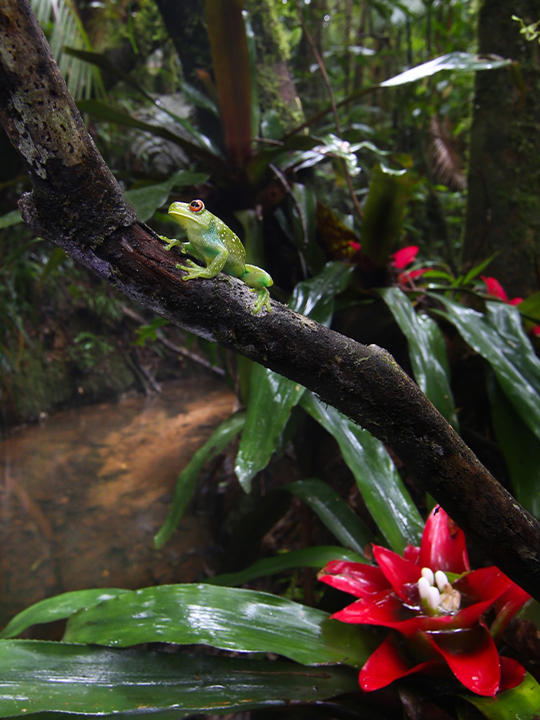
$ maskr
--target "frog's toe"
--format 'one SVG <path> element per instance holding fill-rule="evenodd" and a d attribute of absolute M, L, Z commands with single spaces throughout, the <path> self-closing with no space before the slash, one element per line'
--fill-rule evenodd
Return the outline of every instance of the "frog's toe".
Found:
<path fill-rule="evenodd" d="M 264 288 L 258 291 L 258 297 L 253 311 L 254 315 L 259 313 L 263 306 L 266 306 L 268 312 L 272 311 L 269 292 L 266 288 Z"/>

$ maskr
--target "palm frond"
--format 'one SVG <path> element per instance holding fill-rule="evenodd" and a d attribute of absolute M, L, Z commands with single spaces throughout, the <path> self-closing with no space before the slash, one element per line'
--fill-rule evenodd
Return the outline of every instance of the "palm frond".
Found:
<path fill-rule="evenodd" d="M 97 68 L 74 57 L 64 51 L 68 48 L 91 50 L 91 45 L 82 24 L 73 0 L 31 0 L 32 6 L 39 22 L 47 35 L 52 53 L 67 83 L 70 93 L 77 99 L 103 95 L 103 88 L 99 72 Z"/>

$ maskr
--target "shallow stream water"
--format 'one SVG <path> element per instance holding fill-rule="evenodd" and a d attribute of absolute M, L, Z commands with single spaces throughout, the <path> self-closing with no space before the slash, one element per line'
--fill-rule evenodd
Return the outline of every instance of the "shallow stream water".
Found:
<path fill-rule="evenodd" d="M 235 396 L 219 381 L 205 377 L 168 383 L 160 396 L 131 398 L 114 404 L 103 404 L 60 412 L 37 425 L 19 429 L 0 446 L 0 627 L 17 612 L 40 599 L 65 591 L 95 587 L 135 588 L 164 583 L 194 581 L 206 576 L 213 540 L 207 516 L 186 516 L 170 541 L 159 552 L 153 549 L 152 538 L 166 517 L 177 475 L 218 424 L 232 412 Z"/>

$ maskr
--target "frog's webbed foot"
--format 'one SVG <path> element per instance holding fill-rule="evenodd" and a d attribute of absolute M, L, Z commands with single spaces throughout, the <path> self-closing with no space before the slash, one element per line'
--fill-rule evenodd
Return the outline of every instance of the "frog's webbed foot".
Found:
<path fill-rule="evenodd" d="M 258 314 L 262 307 L 266 306 L 268 312 L 272 311 L 270 300 L 270 296 L 269 292 L 267 288 L 258 289 L 252 289 L 253 292 L 258 292 L 258 296 L 253 311 L 254 314 Z"/>
<path fill-rule="evenodd" d="M 202 267 L 196 263 L 192 260 L 188 258 L 185 262 L 185 264 L 177 264 L 176 269 L 184 270 L 188 273 L 181 278 L 184 281 L 200 277 L 207 278 L 209 277 L 208 273 L 207 268 Z"/>
<path fill-rule="evenodd" d="M 176 239 L 171 239 L 165 236 L 159 235 L 161 240 L 168 244 L 164 247 L 165 251 L 170 251 L 172 247 L 178 246 L 181 252 L 184 253 L 188 252 L 187 245 L 188 247 L 189 243 Z"/>

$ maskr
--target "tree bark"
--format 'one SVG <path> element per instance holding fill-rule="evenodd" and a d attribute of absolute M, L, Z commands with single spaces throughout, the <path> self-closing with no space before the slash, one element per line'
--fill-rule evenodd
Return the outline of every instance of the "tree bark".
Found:
<path fill-rule="evenodd" d="M 183 283 L 173 254 L 164 252 L 162 243 L 151 229 L 134 221 L 133 214 L 90 139 L 54 63 L 27 0 L 0 0 L 0 118 L 14 146 L 20 151 L 35 188 L 20 200 L 22 215 L 32 230 L 59 246 L 120 291 L 178 325 L 236 351 L 309 388 L 394 449 L 425 490 L 433 495 L 467 534 L 516 582 L 540 600 L 540 524 L 502 488 L 388 353 L 375 345 L 364 346 L 273 301 L 271 313 L 252 314 L 255 296 L 241 281 L 225 276 Z"/>
<path fill-rule="evenodd" d="M 520 25 L 511 19 L 512 14 L 521 17 L 526 24 L 539 21 L 539 8 L 537 0 L 484 0 L 480 9 L 478 25 L 479 53 L 493 53 L 518 61 L 520 67 L 476 74 L 471 141 L 465 243 L 465 258 L 472 266 L 493 253 L 498 253 L 487 270 L 502 281 L 510 296 L 524 296 L 539 289 L 540 223 L 540 173 L 538 167 L 540 152 L 540 133 L 538 129 L 538 118 L 540 114 L 540 49 L 538 41 L 528 42 L 520 32 Z"/>

